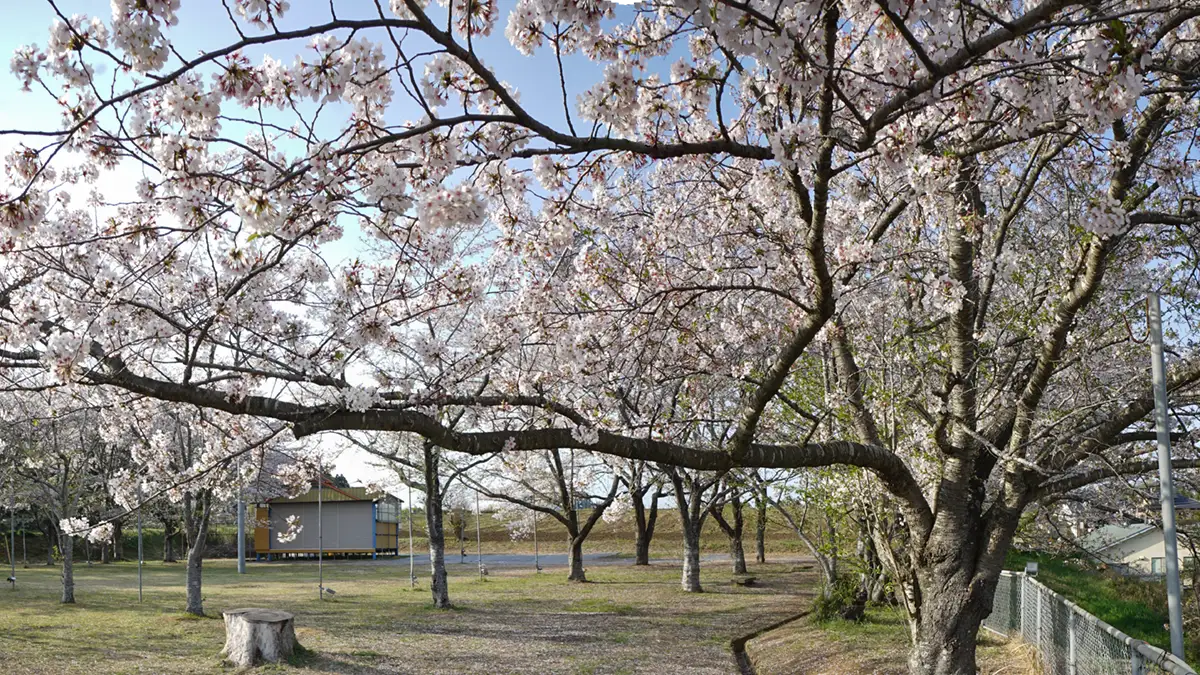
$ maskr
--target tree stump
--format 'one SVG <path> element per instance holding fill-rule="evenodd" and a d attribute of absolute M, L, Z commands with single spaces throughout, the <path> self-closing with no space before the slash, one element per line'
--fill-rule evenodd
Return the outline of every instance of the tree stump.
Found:
<path fill-rule="evenodd" d="M 278 662 L 291 656 L 295 649 L 294 615 L 285 611 L 257 608 L 243 608 L 223 612 L 226 630 L 226 642 L 221 655 L 240 667 L 251 667 L 264 662 Z"/>

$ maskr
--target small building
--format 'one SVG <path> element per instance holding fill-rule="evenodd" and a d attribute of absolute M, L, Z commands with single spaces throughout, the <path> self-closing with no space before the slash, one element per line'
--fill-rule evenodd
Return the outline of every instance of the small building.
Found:
<path fill-rule="evenodd" d="M 1166 567 L 1165 541 L 1163 531 L 1154 525 L 1140 523 L 1129 525 L 1107 525 L 1099 528 L 1081 539 L 1080 545 L 1101 560 L 1126 574 L 1159 576 L 1165 575 Z M 1178 552 L 1181 569 L 1192 564 L 1192 557 L 1189 550 L 1181 540 Z"/>
<path fill-rule="evenodd" d="M 338 488 L 327 482 L 320 491 L 315 488 L 294 497 L 275 498 L 256 505 L 254 544 L 256 558 L 277 556 L 316 556 L 320 550 L 326 555 L 369 555 L 373 558 L 380 554 L 398 555 L 399 551 L 399 526 L 402 500 L 386 493 L 371 493 L 364 487 Z M 280 542 L 277 534 L 288 531 L 288 519 L 295 516 L 301 529 L 292 541 Z"/>

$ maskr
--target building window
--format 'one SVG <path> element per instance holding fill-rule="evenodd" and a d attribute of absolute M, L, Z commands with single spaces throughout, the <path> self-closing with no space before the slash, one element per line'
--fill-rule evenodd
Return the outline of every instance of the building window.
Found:
<path fill-rule="evenodd" d="M 1151 573 L 1158 575 L 1165 574 L 1165 558 L 1161 557 L 1151 558 Z"/>

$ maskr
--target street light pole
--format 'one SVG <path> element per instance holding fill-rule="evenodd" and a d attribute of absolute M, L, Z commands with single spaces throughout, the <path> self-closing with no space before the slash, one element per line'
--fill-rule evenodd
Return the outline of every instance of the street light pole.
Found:
<path fill-rule="evenodd" d="M 1171 466 L 1168 401 L 1167 396 L 1160 300 L 1157 294 L 1153 293 L 1148 296 L 1149 320 L 1149 330 L 1151 338 L 1152 378 L 1155 400 L 1155 417 L 1157 444 L 1159 459 L 1160 498 L 1162 514 L 1167 582 L 1171 648 L 1171 653 L 1180 658 L 1184 657 L 1182 618 L 1181 588 L 1175 516 L 1173 479 Z"/>

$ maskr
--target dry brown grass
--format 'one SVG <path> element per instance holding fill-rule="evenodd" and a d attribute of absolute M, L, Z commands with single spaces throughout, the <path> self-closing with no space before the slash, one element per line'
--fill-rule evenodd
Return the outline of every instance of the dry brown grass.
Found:
<path fill-rule="evenodd" d="M 873 609 L 868 612 L 868 619 L 860 624 L 836 621 L 821 625 L 805 617 L 748 641 L 746 649 L 758 675 L 858 675 L 868 673 L 879 675 L 904 675 L 907 671 L 908 630 L 902 615 L 898 610 Z M 986 631 L 981 631 L 977 653 L 979 670 L 986 675 L 1040 675 L 1035 653 L 1029 645 L 1003 639 Z"/>
<path fill-rule="evenodd" d="M 205 563 L 205 606 L 212 615 L 232 606 L 268 606 L 296 612 L 298 640 L 310 651 L 289 667 L 264 667 L 253 672 L 338 673 L 569 673 L 573 674 L 664 673 L 728 674 L 737 671 L 729 647 L 730 640 L 794 614 L 806 604 L 811 576 L 779 562 L 754 568 L 763 585 L 757 589 L 732 586 L 724 565 L 709 565 L 703 577 L 708 593 L 689 595 L 679 590 L 679 567 L 592 566 L 587 584 L 568 584 L 565 569 L 551 569 L 537 576 L 526 570 L 494 569 L 485 583 L 476 579 L 474 566 L 452 566 L 451 591 L 456 610 L 432 610 L 426 585 L 414 593 L 408 589 L 407 566 L 348 562 L 326 564 L 326 584 L 338 590 L 334 602 L 317 601 L 315 563 L 252 563 L 248 576 L 239 578 L 228 560 Z M 230 673 L 216 657 L 224 638 L 220 618 L 190 619 L 179 614 L 184 598 L 182 565 L 147 565 L 145 603 L 137 604 L 135 565 L 83 566 L 77 572 L 78 606 L 58 605 L 56 569 L 40 567 L 20 571 L 17 592 L 0 589 L 0 672 L 9 675 L 77 673 Z"/>

